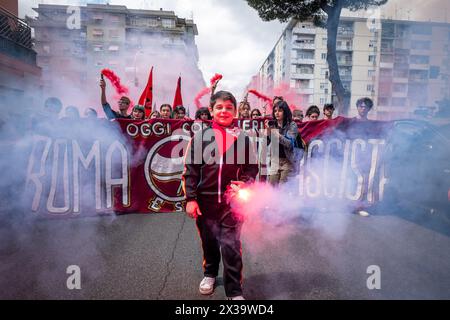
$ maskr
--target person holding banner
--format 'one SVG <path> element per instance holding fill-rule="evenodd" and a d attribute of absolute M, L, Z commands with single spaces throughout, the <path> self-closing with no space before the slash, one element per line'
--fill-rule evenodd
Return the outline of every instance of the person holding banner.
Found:
<path fill-rule="evenodd" d="M 367 97 L 357 99 L 356 105 L 357 109 L 357 115 L 354 119 L 358 121 L 370 121 L 368 118 L 368 114 L 373 106 L 373 100 Z M 365 201 L 359 200 L 357 204 L 353 210 L 353 213 L 358 215 L 362 217 L 369 217 L 370 215 L 369 210 L 373 208 L 372 204 L 370 204 Z M 370 163 L 371 159 L 367 158 L 362 160 L 365 164 L 364 168 L 370 168 Z M 367 191 L 366 188 L 363 192 L 363 196 L 367 196 Z M 367 176 L 370 174 L 365 170 L 367 172 L 363 172 L 364 175 Z"/>
<path fill-rule="evenodd" d="M 160 115 L 161 119 L 172 119 L 172 108 L 170 104 L 162 104 L 160 107 Z"/>
<path fill-rule="evenodd" d="M 272 146 L 271 158 L 271 166 L 269 174 L 269 182 L 273 185 L 277 185 L 281 183 L 286 183 L 289 179 L 294 177 L 298 172 L 301 158 L 303 154 L 303 146 L 297 124 L 293 121 L 291 111 L 288 105 L 285 101 L 279 101 L 273 106 L 272 116 L 274 120 L 265 120 L 266 133 L 269 137 L 269 141 L 272 140 L 272 143 L 278 143 L 278 153 L 273 151 L 277 149 L 276 146 Z"/>
<path fill-rule="evenodd" d="M 238 128 L 233 127 L 233 120 L 236 114 L 237 105 L 235 97 L 231 93 L 224 91 L 219 91 L 211 96 L 210 107 L 212 118 L 212 127 L 208 127 L 194 135 L 187 149 L 185 159 L 185 166 L 182 177 L 184 191 L 186 198 L 186 212 L 189 217 L 196 219 L 196 223 L 202 243 L 204 277 L 199 286 L 200 294 L 208 295 L 213 293 L 220 262 L 222 255 L 223 265 L 223 279 L 225 291 L 227 298 L 233 300 L 244 300 L 242 286 L 242 271 L 243 267 L 240 235 L 243 222 L 242 215 L 232 209 L 228 200 L 247 184 L 253 182 L 258 172 L 257 158 L 251 159 L 254 154 L 248 136 Z"/>
<path fill-rule="evenodd" d="M 135 105 L 132 110 L 132 112 L 131 116 L 133 120 L 145 120 L 145 110 L 144 106 L 139 105 Z"/>

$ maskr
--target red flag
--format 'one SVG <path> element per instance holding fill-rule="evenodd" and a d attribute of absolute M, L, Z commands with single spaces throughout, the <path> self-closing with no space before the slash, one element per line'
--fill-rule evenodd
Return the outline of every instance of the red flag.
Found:
<path fill-rule="evenodd" d="M 152 66 L 150 73 L 147 84 L 139 99 L 139 100 L 138 104 L 144 106 L 145 108 L 145 116 L 146 118 L 150 116 L 152 110 L 153 96 L 153 86 L 152 81 L 153 83 L 153 78 L 152 74 L 153 72 L 153 68 Z"/>
<path fill-rule="evenodd" d="M 181 77 L 178 78 L 177 86 L 173 103 L 173 108 L 177 107 L 178 106 L 183 105 L 182 97 L 181 92 Z"/>

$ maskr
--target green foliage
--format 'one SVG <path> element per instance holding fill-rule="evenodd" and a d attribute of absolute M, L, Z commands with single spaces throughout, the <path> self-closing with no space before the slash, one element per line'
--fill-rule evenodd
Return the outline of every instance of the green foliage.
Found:
<path fill-rule="evenodd" d="M 380 6 L 386 3 L 389 0 L 303 0 L 293 1 L 271 0 L 246 0 L 249 5 L 250 6 L 257 10 L 259 15 L 263 20 L 268 21 L 277 19 L 284 22 L 292 18 L 302 21 L 310 19 L 315 22 L 316 25 L 323 25 L 326 20 L 326 15 L 331 11 L 338 8 L 345 8 L 352 11 L 365 10 L 373 6 Z"/>

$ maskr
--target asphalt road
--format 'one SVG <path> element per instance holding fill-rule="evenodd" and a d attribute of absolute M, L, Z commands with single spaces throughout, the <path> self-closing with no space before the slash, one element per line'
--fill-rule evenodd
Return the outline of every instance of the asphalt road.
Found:
<path fill-rule="evenodd" d="M 225 299 L 221 275 L 214 295 L 205 297 L 198 294 L 198 284 L 202 277 L 200 244 L 194 221 L 179 213 L 148 215 L 136 214 L 53 220 L 38 218 L 10 218 L 0 225 L 0 299 Z M 374 215 L 366 218 L 346 213 L 320 212 L 290 219 L 274 225 L 265 220 L 261 223 L 248 220 L 243 231 L 244 279 L 244 295 L 250 299 L 450 299 L 450 238 L 448 232 L 442 232 L 395 215 Z M 69 265 L 78 265 L 81 271 L 81 290 L 69 290 L 65 284 L 70 275 L 65 272 Z M 372 265 L 379 266 L 381 289 L 367 289 L 367 268 Z"/>

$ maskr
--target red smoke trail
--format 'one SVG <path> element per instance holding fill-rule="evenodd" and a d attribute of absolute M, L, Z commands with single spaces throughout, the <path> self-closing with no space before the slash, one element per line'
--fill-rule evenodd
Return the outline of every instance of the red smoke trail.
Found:
<path fill-rule="evenodd" d="M 210 80 L 210 85 L 213 86 L 216 82 L 220 81 L 223 77 L 221 74 L 217 74 L 217 72 Z"/>
<path fill-rule="evenodd" d="M 198 109 L 202 107 L 201 102 L 200 103 L 201 98 L 208 94 L 212 92 L 212 88 L 216 85 L 218 81 L 219 81 L 224 77 L 221 75 L 216 73 L 210 80 L 211 87 L 207 87 L 203 88 L 200 92 L 198 92 L 194 99 L 194 102 L 197 108 Z"/>
<path fill-rule="evenodd" d="M 291 110 L 299 109 L 303 109 L 300 107 L 302 103 L 302 96 L 299 94 L 288 85 L 290 84 L 285 83 L 281 83 L 279 86 L 274 88 L 273 91 L 274 96 L 282 96 L 284 100 L 288 103 Z"/>
<path fill-rule="evenodd" d="M 270 113 L 272 106 L 272 100 L 271 98 L 267 96 L 262 94 L 256 90 L 254 89 L 249 89 L 248 92 L 253 94 L 259 98 L 266 102 L 266 104 L 269 108 L 265 111 Z"/>
<path fill-rule="evenodd" d="M 198 93 L 197 94 L 194 99 L 195 104 L 197 108 L 198 109 L 202 107 L 200 100 L 202 97 L 211 92 L 211 89 L 209 87 L 205 87 Z"/>
<path fill-rule="evenodd" d="M 272 103 L 272 99 L 271 98 L 260 93 L 256 90 L 252 89 L 249 89 L 248 92 L 253 94 L 259 98 L 269 103 L 270 104 Z"/>
<path fill-rule="evenodd" d="M 109 79 L 111 83 L 114 87 L 118 95 L 128 95 L 129 91 L 128 87 L 125 87 L 127 86 L 121 84 L 120 79 L 112 70 L 108 69 L 103 69 L 101 72 L 105 77 Z"/>

